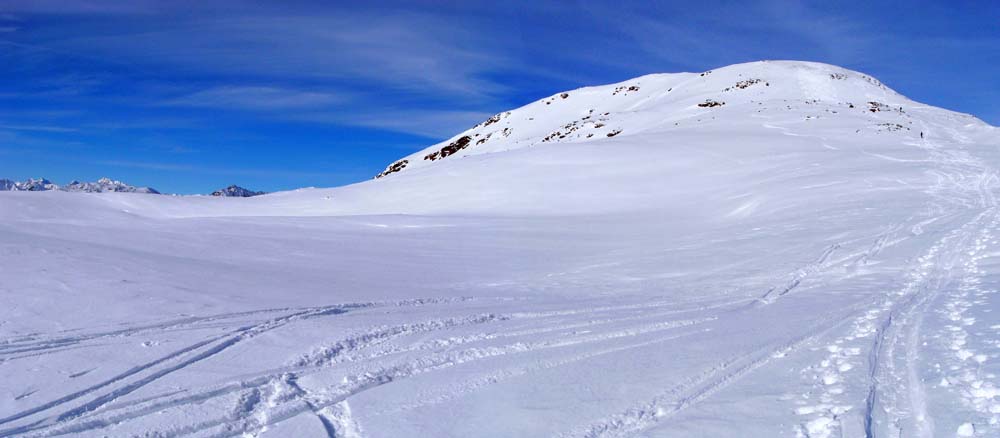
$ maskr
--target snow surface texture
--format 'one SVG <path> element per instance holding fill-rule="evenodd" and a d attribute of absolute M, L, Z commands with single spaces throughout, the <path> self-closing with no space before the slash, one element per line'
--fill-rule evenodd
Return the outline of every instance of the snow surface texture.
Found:
<path fill-rule="evenodd" d="M 700 74 L 652 75 L 618 84 L 568 91 L 518 109 L 407 158 L 404 165 L 376 180 L 335 189 L 306 189 L 249 198 L 144 196 L 126 193 L 3 192 L 0 198 L 0 437 L 105 436 L 401 437 L 536 436 L 577 437 L 798 437 L 999 436 L 1000 423 L 1000 218 L 996 200 L 1000 131 L 974 118 L 910 101 L 866 75 L 827 65 L 792 62 L 764 62 L 731 66 Z"/>

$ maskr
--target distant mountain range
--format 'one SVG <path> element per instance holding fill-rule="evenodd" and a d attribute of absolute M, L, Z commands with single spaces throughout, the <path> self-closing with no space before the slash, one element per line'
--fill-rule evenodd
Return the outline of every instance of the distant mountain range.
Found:
<path fill-rule="evenodd" d="M 65 185 L 60 186 L 44 178 L 33 178 L 23 181 L 15 181 L 7 179 L 0 179 L 0 191 L 49 191 L 56 190 L 70 192 L 101 193 L 111 192 L 128 193 L 162 194 L 158 190 L 148 187 L 139 187 L 105 177 L 93 182 L 81 182 L 75 180 Z M 254 191 L 235 185 L 211 192 L 211 196 L 232 197 L 249 197 L 261 195 L 267 192 Z"/>
<path fill-rule="evenodd" d="M 57 190 L 71 192 L 101 193 L 106 192 L 119 192 L 140 193 L 159 194 L 160 192 L 154 189 L 147 187 L 138 187 L 127 184 L 117 180 L 113 180 L 109 178 L 102 178 L 94 182 L 87 182 L 73 181 L 63 186 L 58 185 L 44 178 L 33 179 L 33 178 L 19 182 L 6 179 L 0 179 L 0 190 L 7 191 L 44 191 Z"/>

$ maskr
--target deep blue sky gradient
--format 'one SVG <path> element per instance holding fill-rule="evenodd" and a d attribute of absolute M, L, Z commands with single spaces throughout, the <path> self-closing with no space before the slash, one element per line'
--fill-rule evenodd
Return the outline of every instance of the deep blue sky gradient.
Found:
<path fill-rule="evenodd" d="M 16 179 L 45 176 L 59 183 L 108 176 L 174 193 L 204 193 L 231 183 L 268 191 L 310 186 L 335 186 L 367 179 L 397 158 L 452 135 L 493 114 L 566 89 L 618 81 L 653 72 L 701 71 L 734 63 L 764 59 L 796 59 L 826 62 L 869 73 L 912 99 L 974 115 L 1000 126 L 1000 1 L 800 2 L 777 0 L 726 2 L 533 1 L 373 2 L 292 1 L 0 0 L 0 176 Z"/>

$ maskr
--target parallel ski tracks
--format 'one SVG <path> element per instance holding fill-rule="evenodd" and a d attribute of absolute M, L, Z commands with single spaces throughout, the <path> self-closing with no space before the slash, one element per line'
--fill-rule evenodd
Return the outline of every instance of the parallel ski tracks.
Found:
<path fill-rule="evenodd" d="M 345 411 L 347 398 L 392 381 L 473 361 L 578 345 L 586 345 L 694 326 L 716 320 L 715 316 L 682 318 L 684 313 L 702 314 L 727 309 L 738 309 L 745 299 L 679 309 L 670 301 L 536 312 L 520 312 L 510 315 L 489 313 L 380 328 L 353 336 L 308 354 L 284 368 L 264 372 L 257 376 L 217 386 L 123 404 L 117 400 L 163 377 L 214 356 L 245 340 L 295 321 L 339 314 L 372 304 L 324 307 L 293 312 L 196 343 L 82 390 L 0 419 L 0 424 L 7 425 L 29 418 L 35 421 L 0 430 L 0 436 L 56 436 L 103 428 L 164 410 L 235 393 L 262 393 L 278 385 L 287 387 L 299 377 L 337 366 L 348 366 L 350 379 L 344 384 L 323 393 L 311 393 L 301 388 L 292 392 L 296 394 L 274 405 L 258 402 L 238 416 L 209 419 L 194 425 L 164 429 L 161 436 L 177 436 L 220 428 L 217 436 L 229 436 L 235 430 L 253 435 L 271 424 L 308 411 L 320 416 Z M 378 349 L 393 339 L 418 333 L 441 331 L 463 326 L 508 321 L 512 319 L 547 321 L 540 325 L 534 323 L 519 330 L 476 333 L 463 337 L 448 336 L 401 348 Z M 456 345 L 529 336 L 543 333 L 561 334 L 554 340 L 520 341 L 499 345 L 452 350 Z M 570 363 L 606 351 L 619 351 L 617 346 L 549 363 Z M 386 361 L 390 355 L 420 353 L 415 357 Z M 322 417 L 324 427 L 333 427 L 341 420 Z M 547 367 L 540 365 L 521 370 L 522 374 Z M 610 311 L 609 317 L 597 318 L 592 316 Z M 72 402 L 90 396 L 87 401 L 70 406 Z M 616 329 L 592 331 L 604 325 Z M 567 317 L 584 319 L 579 321 L 561 321 Z M 662 342 L 677 335 L 657 337 Z M 622 310 L 629 314 L 612 316 Z M 366 354 L 358 355 L 362 350 L 372 350 Z"/>

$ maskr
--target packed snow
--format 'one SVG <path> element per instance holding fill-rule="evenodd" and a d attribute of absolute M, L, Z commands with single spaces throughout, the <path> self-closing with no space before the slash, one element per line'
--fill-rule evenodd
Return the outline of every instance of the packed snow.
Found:
<path fill-rule="evenodd" d="M 209 437 L 465 437 L 469 436 L 646 437 L 1000 436 L 1000 262 L 1000 214 L 995 197 L 1000 161 L 1000 130 L 973 117 L 910 101 L 870 76 L 828 65 L 799 62 L 758 62 L 697 73 L 650 75 L 617 84 L 572 90 L 500 114 L 446 141 L 397 161 L 372 181 L 331 189 L 307 189 L 250 197 L 151 196 L 133 193 L 2 192 L 0 205 L 0 437 L 104 436 Z"/>

